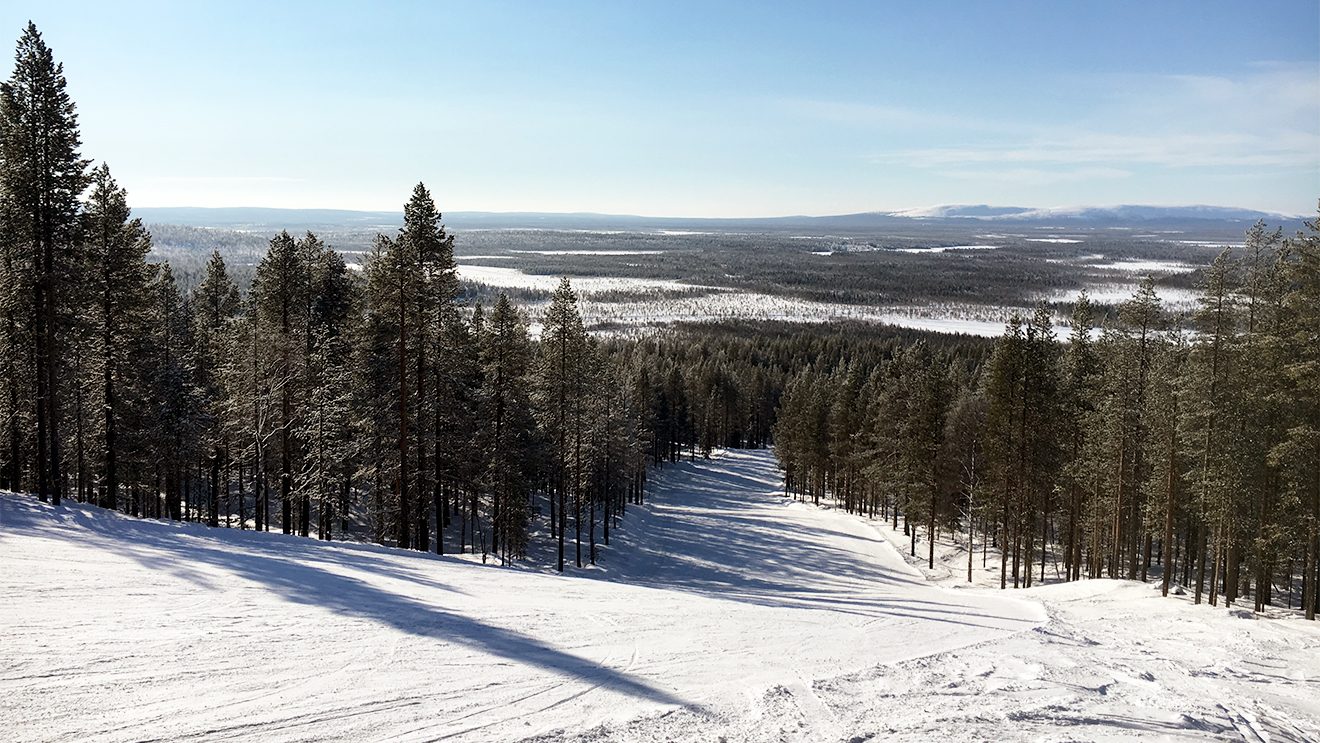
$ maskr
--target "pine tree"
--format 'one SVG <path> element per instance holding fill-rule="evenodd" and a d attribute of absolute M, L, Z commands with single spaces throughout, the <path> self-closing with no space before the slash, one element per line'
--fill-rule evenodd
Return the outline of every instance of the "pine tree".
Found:
<path fill-rule="evenodd" d="M 945 424 L 943 443 L 945 450 L 941 459 L 950 488 L 960 495 L 961 515 L 965 520 L 965 529 L 967 533 L 967 579 L 969 583 L 973 581 L 975 546 L 974 536 L 976 521 L 986 509 L 981 501 L 987 474 L 985 447 L 987 408 L 985 400 L 974 387 L 964 387 L 951 406 Z"/>
<path fill-rule="evenodd" d="M 501 292 L 481 338 L 482 389 L 480 422 L 482 426 L 483 458 L 487 466 L 481 480 L 491 499 L 492 548 L 505 563 L 524 554 L 526 549 L 529 487 L 528 469 L 534 438 L 535 421 L 530 417 L 530 389 L 528 375 L 531 358 L 531 351 L 525 323 L 506 295 Z"/>
<path fill-rule="evenodd" d="M 1235 484 L 1232 463 L 1227 453 L 1231 450 L 1230 432 L 1234 429 L 1231 376 L 1233 362 L 1232 353 L 1237 331 L 1231 274 L 1232 265 L 1230 251 L 1224 250 L 1206 272 L 1195 322 L 1199 335 L 1190 352 L 1187 368 L 1184 413 L 1188 418 L 1184 428 L 1197 434 L 1188 437 L 1187 457 L 1190 468 L 1188 476 L 1194 490 L 1197 530 L 1192 548 L 1197 556 L 1195 602 L 1200 603 L 1206 587 L 1206 564 L 1209 548 L 1214 547 L 1214 570 L 1218 569 L 1222 557 L 1225 525 L 1229 517 Z M 1211 603 L 1215 604 L 1215 582 L 1213 574 L 1210 581 Z"/>
<path fill-rule="evenodd" d="M 1092 338 L 1094 320 L 1089 296 L 1084 291 L 1074 305 L 1068 346 L 1065 355 L 1061 394 L 1062 450 L 1063 463 L 1061 472 L 1064 482 L 1068 516 L 1066 531 L 1065 566 L 1068 580 L 1079 580 L 1081 575 L 1086 514 L 1091 498 L 1088 482 L 1091 478 L 1087 459 L 1088 443 L 1095 435 L 1093 428 L 1096 399 L 1095 389 L 1101 365 Z"/>
<path fill-rule="evenodd" d="M 257 268 L 252 288 L 252 310 L 257 343 L 271 358 L 269 386 L 274 392 L 279 402 L 277 425 L 280 458 L 279 477 L 282 531 L 286 534 L 294 533 L 294 492 L 296 465 L 300 455 L 295 433 L 302 392 L 299 382 L 305 368 L 309 267 L 305 258 L 305 250 L 285 231 L 271 240 L 269 251 Z"/>
<path fill-rule="evenodd" d="M 1305 617 L 1313 621 L 1320 610 L 1320 217 L 1307 222 L 1307 230 L 1288 242 L 1293 256 L 1286 273 L 1288 291 L 1284 300 L 1286 319 L 1280 333 L 1288 361 L 1283 365 L 1291 414 L 1285 440 L 1274 447 L 1269 459 L 1281 469 L 1286 495 L 1295 505 L 1303 558 L 1303 605 Z"/>
<path fill-rule="evenodd" d="M 356 462 L 352 436 L 353 412 L 350 369 L 352 328 L 356 291 L 343 257 L 310 233 L 298 244 L 308 271 L 306 349 L 303 387 L 306 397 L 305 414 L 300 416 L 297 440 L 303 443 L 306 453 L 297 483 L 300 532 L 304 537 L 310 534 L 313 505 L 316 511 L 317 537 L 331 539 L 335 519 L 339 518 L 341 530 L 346 525 L 349 493 Z"/>
<path fill-rule="evenodd" d="M 7 291 L 27 293 L 28 318 L 10 318 L 16 324 L 26 322 L 23 334 L 31 342 L 35 397 L 37 486 L 39 498 L 59 503 L 65 486 L 60 433 L 61 412 L 62 306 L 64 290 L 77 268 L 81 226 L 79 197 L 88 184 L 87 163 L 79 154 L 80 138 L 74 104 L 67 92 L 62 64 L 57 63 L 34 24 L 28 24 L 16 47 L 14 72 L 8 81 L 0 85 L 0 190 L 5 194 L 0 204 L 0 221 L 10 246 L 9 276 L 17 280 Z"/>
<path fill-rule="evenodd" d="M 134 354 L 148 330 L 146 323 L 149 297 L 147 285 L 151 272 L 145 258 L 150 249 L 150 237 L 139 221 L 130 217 L 126 193 L 111 177 L 108 166 L 102 165 L 93 172 L 93 188 L 87 205 L 86 220 L 88 270 L 83 285 L 92 341 L 93 367 L 99 367 L 100 394 L 98 426 L 102 436 L 101 479 L 99 505 L 117 509 L 122 473 L 120 466 L 123 446 L 119 436 L 127 397 L 135 387 L 140 387 L 143 369 Z"/>
<path fill-rule="evenodd" d="M 208 485 L 208 524 L 215 527 L 219 523 L 221 471 L 229 466 L 229 446 L 222 423 L 223 391 L 219 374 L 229 350 L 227 340 L 231 322 L 240 309 L 240 296 L 237 288 L 228 275 L 225 263 L 218 251 L 213 251 L 201 283 L 193 291 L 191 301 L 197 358 L 196 368 L 198 392 L 204 412 L 203 424 L 208 447 L 207 460 L 209 464 Z"/>
<path fill-rule="evenodd" d="M 566 492 L 570 483 L 576 483 L 578 472 L 574 456 L 575 430 L 573 418 L 582 406 L 579 396 L 587 391 L 580 385 L 585 349 L 585 333 L 577 306 L 577 297 L 568 279 L 564 278 L 555 292 L 543 319 L 538 368 L 538 389 L 541 423 L 553 445 L 553 465 L 554 497 L 558 503 L 552 502 L 552 516 L 558 541 L 558 571 L 563 572 L 565 531 L 567 526 Z M 575 502 L 579 494 L 575 487 Z"/>
<path fill-rule="evenodd" d="M 143 358 L 150 370 L 148 386 L 154 402 L 150 424 L 159 476 L 164 481 L 165 516 L 174 520 L 192 519 L 193 513 L 185 505 L 183 494 L 187 491 L 188 465 L 195 447 L 199 406 L 195 393 L 193 347 L 189 311 L 169 264 L 158 265 L 150 286 L 151 299 L 150 318 L 152 351 Z"/>

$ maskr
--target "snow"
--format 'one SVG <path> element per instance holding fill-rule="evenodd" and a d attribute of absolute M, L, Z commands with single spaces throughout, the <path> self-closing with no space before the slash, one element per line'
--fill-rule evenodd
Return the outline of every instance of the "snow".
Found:
<path fill-rule="evenodd" d="M 9 740 L 469 740 L 1087 740 L 1144 737 L 1188 740 L 1258 733 L 1273 740 L 1313 740 L 1320 735 L 1320 634 L 1313 623 L 1193 605 L 1130 581 L 1092 581 L 1006 592 L 960 587 L 957 541 L 940 544 L 940 566 L 930 576 L 907 562 L 882 523 L 786 499 L 770 452 L 722 452 L 712 460 L 669 465 L 655 475 L 647 506 L 630 507 L 615 547 L 603 549 L 601 567 L 556 575 L 542 566 L 499 568 L 459 557 L 133 519 L 75 504 L 54 508 L 20 496 L 0 495 L 0 633 L 6 638 L 0 673 L 0 725 Z"/>
<path fill-rule="evenodd" d="M 1015 311 L 1025 317 L 1030 315 L 1031 309 L 958 303 L 935 303 L 917 306 L 873 306 L 820 302 L 785 296 L 746 291 L 726 290 L 703 296 L 673 296 L 604 302 L 583 301 L 582 312 L 587 325 L 661 326 L 684 321 L 690 322 L 727 320 L 803 322 L 854 321 L 879 323 L 944 333 L 959 333 L 983 337 L 996 337 L 1002 334 L 1007 320 Z"/>
<path fill-rule="evenodd" d="M 458 264 L 457 273 L 461 280 L 480 283 L 495 287 L 534 289 L 552 291 L 559 286 L 560 275 L 528 274 L 517 268 Z M 613 277 L 572 277 L 573 288 L 585 296 L 596 292 L 621 290 L 630 291 L 644 290 L 683 291 L 698 287 L 672 280 Z"/>
<path fill-rule="evenodd" d="M 971 250 L 993 250 L 998 249 L 1002 246 L 981 244 L 974 245 L 962 245 L 931 247 L 917 248 L 902 248 L 896 249 L 896 252 L 911 253 L 941 253 L 950 251 Z"/>
<path fill-rule="evenodd" d="M 1085 288 L 1090 301 L 1094 303 L 1116 305 L 1130 300 L 1139 288 L 1139 284 L 1125 283 L 1091 284 Z M 1197 291 L 1177 287 L 1155 286 L 1155 292 L 1162 302 L 1166 310 L 1186 310 L 1196 307 L 1200 297 Z M 1046 302 L 1075 303 L 1080 297 L 1081 289 L 1051 291 L 1044 296 Z"/>
<path fill-rule="evenodd" d="M 1006 321 L 1015 312 L 1027 317 L 1032 310 L 1026 308 L 960 303 L 933 303 L 917 306 L 898 305 L 872 306 L 813 301 L 789 296 L 686 283 L 674 280 L 591 276 L 571 277 L 572 285 L 582 298 L 581 311 L 588 327 L 601 326 L 651 327 L 675 323 L 726 320 L 809 322 L 849 320 L 879 323 L 936 332 L 995 337 L 1002 334 Z M 512 267 L 458 264 L 459 278 L 496 287 L 526 288 L 553 291 L 559 284 L 559 275 L 529 274 Z M 533 336 L 546 303 L 527 303 Z M 595 295 L 620 291 L 644 296 L 597 302 Z M 710 293 L 692 295 L 692 290 L 705 290 Z M 1066 335 L 1066 328 L 1060 324 L 1056 329 Z"/>
<path fill-rule="evenodd" d="M 648 255 L 661 255 L 664 251 L 658 250 L 628 250 L 624 249 L 612 250 L 587 250 L 510 250 L 511 253 L 520 254 L 532 254 L 546 256 L 625 256 Z"/>
<path fill-rule="evenodd" d="M 1051 243 L 1058 244 L 1076 244 L 1084 242 L 1080 239 L 1064 238 L 1025 238 L 1027 242 Z"/>
<path fill-rule="evenodd" d="M 1095 265 L 1092 267 L 1126 273 L 1145 275 L 1187 273 L 1197 270 L 1197 266 L 1175 261 L 1141 260 L 1125 260 Z"/>

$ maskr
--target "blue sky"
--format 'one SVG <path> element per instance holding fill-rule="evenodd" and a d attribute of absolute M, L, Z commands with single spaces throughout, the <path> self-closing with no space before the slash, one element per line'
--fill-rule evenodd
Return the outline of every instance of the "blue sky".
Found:
<path fill-rule="evenodd" d="M 580 211 L 686 216 L 744 216 L 841 213 L 963 203 L 1057 206 L 1127 203 L 1228 205 L 1313 214 L 1320 191 L 1320 3 L 1299 2 L 821 2 L 788 4 L 692 2 L 255 3 L 235 2 L 3 2 L 0 23 L 15 40 L 31 17 L 65 67 L 81 118 L 85 156 L 107 161 L 137 206 L 251 206 L 397 209 L 418 179 L 430 185 L 443 210 Z"/>

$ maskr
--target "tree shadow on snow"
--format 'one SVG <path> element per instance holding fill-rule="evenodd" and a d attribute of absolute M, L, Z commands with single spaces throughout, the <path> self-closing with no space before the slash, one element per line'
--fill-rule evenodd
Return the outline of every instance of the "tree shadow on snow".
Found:
<path fill-rule="evenodd" d="M 328 609 L 340 615 L 368 620 L 415 636 L 455 643 L 587 683 L 663 704 L 686 705 L 684 700 L 643 680 L 558 649 L 516 631 L 490 625 L 347 575 L 316 566 L 316 562 L 327 562 L 414 583 L 424 582 L 419 574 L 385 565 L 349 549 L 327 554 L 326 544 L 296 539 L 271 539 L 269 535 L 226 531 L 224 544 L 212 539 L 208 533 L 183 525 L 137 520 L 73 503 L 59 508 L 5 499 L 11 518 L 16 516 L 35 531 L 79 527 L 114 553 L 125 555 L 154 570 L 164 569 L 203 588 L 214 588 L 212 577 L 192 566 L 210 566 L 259 584 L 289 601 Z M 426 554 L 391 551 L 392 555 L 427 559 Z M 424 579 L 431 587 L 462 593 L 428 578 Z M 235 537 L 245 550 L 230 550 L 230 537 Z"/>
<path fill-rule="evenodd" d="M 979 627 L 1012 625 L 1020 629 L 1035 624 L 1013 616 L 1003 616 L 976 607 L 980 600 L 963 594 L 947 601 L 920 576 L 907 570 L 900 557 L 881 559 L 880 554 L 891 549 L 879 534 L 849 533 L 787 517 L 788 502 L 782 496 L 782 481 L 768 452 L 731 452 L 717 460 L 669 465 L 655 484 L 646 505 L 629 507 L 618 549 L 609 550 L 600 570 L 584 573 L 589 577 L 693 593 L 765 606 L 822 610 L 875 618 L 910 618 Z"/>

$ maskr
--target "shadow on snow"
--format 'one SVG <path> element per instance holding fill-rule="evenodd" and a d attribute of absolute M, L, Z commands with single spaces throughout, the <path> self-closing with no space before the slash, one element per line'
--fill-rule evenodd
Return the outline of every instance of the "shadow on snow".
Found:
<path fill-rule="evenodd" d="M 378 552 L 376 548 L 347 545 L 348 549 L 325 550 L 327 544 L 250 532 L 226 530 L 223 544 L 197 527 L 139 520 L 75 504 L 55 508 L 24 499 L 0 498 L 0 537 L 17 522 L 34 533 L 61 531 L 75 525 L 105 544 L 106 550 L 125 555 L 152 569 L 163 569 L 204 588 L 215 587 L 209 576 L 190 567 L 197 564 L 208 565 L 257 583 L 289 601 L 321 607 L 345 616 L 361 618 L 414 635 L 459 644 L 585 682 L 663 704 L 685 705 L 685 701 L 640 679 L 561 650 L 519 632 L 490 625 L 316 565 L 329 562 L 403 581 L 420 583 L 457 594 L 462 593 L 420 573 L 384 564 L 364 553 Z M 428 555 L 392 550 L 388 554 L 428 560 Z M 233 543 L 245 549 L 232 550 Z"/>

